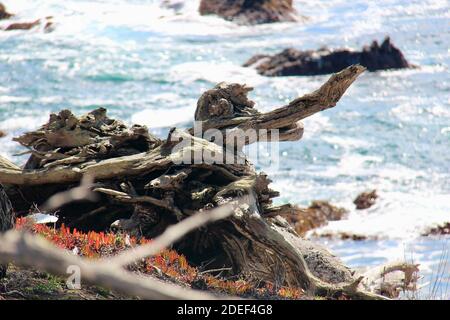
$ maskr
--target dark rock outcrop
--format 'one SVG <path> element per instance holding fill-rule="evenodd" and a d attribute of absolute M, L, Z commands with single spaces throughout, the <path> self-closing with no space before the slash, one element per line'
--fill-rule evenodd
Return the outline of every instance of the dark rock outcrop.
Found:
<path fill-rule="evenodd" d="M 450 222 L 449 224 L 448 222 L 441 225 L 439 225 L 430 229 L 423 234 L 423 236 L 427 236 L 434 235 L 434 236 L 439 235 L 450 235 Z"/>
<path fill-rule="evenodd" d="M 40 25 L 40 20 L 36 20 L 32 22 L 23 22 L 13 23 L 9 25 L 4 29 L 5 31 L 22 30 L 29 30 L 39 25 Z"/>
<path fill-rule="evenodd" d="M 176 12 L 180 12 L 184 7 L 184 1 L 176 0 L 164 0 L 161 5 L 164 8 L 173 10 Z"/>
<path fill-rule="evenodd" d="M 328 49 L 324 48 L 317 50 L 302 51 L 294 49 L 287 49 L 273 56 L 265 55 L 257 55 L 253 57 L 244 64 L 244 67 L 255 66 L 259 74 L 266 76 L 298 76 L 319 75 L 333 73 L 354 64 L 359 64 L 365 67 L 370 71 L 407 68 L 412 67 L 405 58 L 401 51 L 391 43 L 390 39 L 388 36 L 380 46 L 377 41 L 373 41 L 370 46 L 366 46 L 360 51 L 354 51 L 347 49 L 340 49 L 332 51 Z"/>
<path fill-rule="evenodd" d="M 349 213 L 345 209 L 336 207 L 325 201 L 313 201 L 311 205 L 307 208 L 292 207 L 288 210 L 279 213 L 279 215 L 287 220 L 294 228 L 297 233 L 302 236 L 306 234 L 307 231 L 327 225 L 329 221 L 337 221 L 343 219 Z"/>
<path fill-rule="evenodd" d="M 43 29 L 45 32 L 49 32 L 53 31 L 53 27 L 54 25 L 52 19 L 54 18 L 51 16 L 45 18 L 36 20 L 31 22 L 21 22 L 13 23 L 4 28 L 4 31 L 23 30 L 30 30 L 41 25 L 44 25 Z"/>
<path fill-rule="evenodd" d="M 7 19 L 11 18 L 13 15 L 13 14 L 7 12 L 5 7 L 1 2 L 0 5 L 0 20 Z"/>
<path fill-rule="evenodd" d="M 0 131 L 0 138 L 2 138 L 6 136 L 6 132 L 5 132 L 1 130 Z"/>
<path fill-rule="evenodd" d="M 206 15 L 215 14 L 227 20 L 234 21 L 241 24 L 248 24 L 250 25 L 277 22 L 290 22 L 298 20 L 294 9 L 292 0 L 202 0 L 199 9 L 201 15 Z"/>
<path fill-rule="evenodd" d="M 375 204 L 376 200 L 378 197 L 376 190 L 373 190 L 369 192 L 364 192 L 359 195 L 358 196 L 354 201 L 355 206 L 356 204 L 356 209 L 360 210 L 367 209 L 371 207 Z"/>

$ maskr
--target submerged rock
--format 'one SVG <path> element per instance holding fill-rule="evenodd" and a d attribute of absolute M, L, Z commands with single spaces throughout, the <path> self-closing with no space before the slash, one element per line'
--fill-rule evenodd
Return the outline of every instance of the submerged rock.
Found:
<path fill-rule="evenodd" d="M 347 215 L 348 211 L 345 209 L 336 207 L 325 201 L 313 201 L 309 208 L 303 208 L 293 207 L 289 210 L 280 213 L 280 215 L 288 221 L 299 235 L 304 235 L 308 231 L 326 225 L 330 221 L 337 221 L 343 219 Z"/>
<path fill-rule="evenodd" d="M 369 192 L 364 192 L 359 195 L 358 196 L 354 201 L 355 206 L 356 204 L 356 209 L 360 210 L 367 209 L 371 207 L 375 204 L 376 200 L 378 197 L 376 190 L 373 190 Z"/>
<path fill-rule="evenodd" d="M 173 10 L 177 12 L 181 11 L 184 7 L 185 5 L 184 1 L 180 0 L 164 0 L 161 6 L 164 8 Z"/>
<path fill-rule="evenodd" d="M 450 235 L 450 223 L 448 222 L 443 224 L 432 228 L 427 231 L 423 234 L 423 236 L 438 235 Z"/>
<path fill-rule="evenodd" d="M 39 19 L 32 22 L 25 22 L 13 23 L 9 25 L 4 29 L 5 31 L 20 30 L 29 30 L 39 25 L 40 25 L 40 19 Z"/>
<path fill-rule="evenodd" d="M 278 22 L 292 22 L 298 20 L 293 4 L 293 0 L 202 0 L 199 9 L 201 15 L 206 15 L 215 14 L 227 20 L 234 21 L 243 24 L 251 24 L 249 25 Z"/>
<path fill-rule="evenodd" d="M 53 31 L 53 27 L 54 25 L 52 20 L 53 18 L 54 17 L 50 16 L 43 19 L 38 19 L 34 21 L 30 22 L 23 22 L 13 23 L 7 26 L 4 30 L 5 31 L 22 30 L 30 30 L 41 25 L 44 25 L 43 30 L 47 32 L 49 32 Z"/>
<path fill-rule="evenodd" d="M 359 64 L 365 67 L 370 71 L 407 68 L 413 67 L 405 58 L 401 51 L 391 43 L 390 38 L 387 36 L 380 46 L 377 41 L 373 41 L 370 46 L 366 46 L 360 51 L 354 51 L 347 49 L 330 50 L 326 48 L 315 50 L 302 51 L 290 48 L 285 50 L 280 53 L 273 56 L 265 55 L 256 55 L 245 63 L 244 67 L 254 66 L 257 70 L 259 74 L 266 76 L 281 76 L 318 75 L 334 73 L 347 67 L 354 64 Z"/>
<path fill-rule="evenodd" d="M 0 20 L 12 18 L 11 17 L 14 15 L 10 13 L 6 11 L 6 10 L 5 6 L 1 3 L 0 4 Z"/>

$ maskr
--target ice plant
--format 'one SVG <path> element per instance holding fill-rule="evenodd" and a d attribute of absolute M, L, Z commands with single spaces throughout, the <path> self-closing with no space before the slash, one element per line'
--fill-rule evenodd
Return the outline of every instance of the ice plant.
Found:
<path fill-rule="evenodd" d="M 268 283 L 261 287 L 257 287 L 248 281 L 240 280 L 232 281 L 199 272 L 197 268 L 190 265 L 185 256 L 179 254 L 175 251 L 166 249 L 154 256 L 148 258 L 129 267 L 131 270 L 171 280 L 181 281 L 187 285 L 192 286 L 199 281 L 205 283 L 207 288 L 221 293 L 242 296 L 270 296 L 285 299 L 297 299 L 303 296 L 302 290 L 287 288 L 275 289 L 274 284 Z M 18 218 L 15 225 L 18 230 L 27 230 L 40 235 L 60 248 L 72 251 L 75 254 L 92 259 L 110 256 L 134 246 L 150 243 L 151 239 L 130 237 L 126 234 L 107 232 L 98 232 L 90 231 L 86 233 L 76 229 L 72 230 L 63 224 L 58 228 L 51 227 L 41 224 L 35 224 L 28 218 Z"/>

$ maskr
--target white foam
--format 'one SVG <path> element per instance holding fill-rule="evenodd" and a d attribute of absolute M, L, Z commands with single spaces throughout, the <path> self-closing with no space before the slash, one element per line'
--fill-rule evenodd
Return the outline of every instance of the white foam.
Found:
<path fill-rule="evenodd" d="M 410 191 L 407 193 L 391 191 L 387 193 L 379 192 L 381 196 L 378 200 L 377 205 L 368 210 L 361 211 L 353 210 L 346 220 L 330 222 L 327 226 L 314 231 L 319 234 L 337 234 L 344 233 L 368 236 L 370 238 L 413 239 L 427 231 L 430 228 L 448 222 L 450 211 L 450 195 L 444 194 L 436 194 L 429 192 L 414 192 Z"/>
<path fill-rule="evenodd" d="M 138 124 L 145 125 L 151 128 L 156 128 L 171 127 L 185 122 L 189 120 L 185 115 L 193 115 L 195 111 L 195 106 L 189 106 L 184 108 L 164 109 L 160 109 L 154 108 L 148 109 L 138 112 L 131 117 L 131 122 Z"/>
<path fill-rule="evenodd" d="M 268 80 L 258 75 L 254 69 L 237 66 L 231 62 L 215 63 L 199 61 L 200 62 L 189 62 L 173 66 L 169 72 L 169 79 L 172 81 L 178 81 L 187 84 L 201 80 L 210 82 L 215 84 L 224 81 L 225 78 L 227 82 L 232 82 L 245 83 L 252 86 L 257 86 L 267 81 Z"/>
<path fill-rule="evenodd" d="M 27 102 L 31 101 L 31 98 L 27 97 L 11 96 L 6 95 L 2 95 L 1 97 L 0 95 L 0 104 L 6 104 L 20 102 Z"/>
<path fill-rule="evenodd" d="M 0 122 L 0 128 L 8 132 L 16 131 L 31 130 L 36 129 L 40 125 L 44 123 L 48 120 L 48 116 L 49 112 L 47 110 L 43 110 L 41 114 L 37 115 L 38 114 L 28 116 L 16 117 L 12 117 Z"/>

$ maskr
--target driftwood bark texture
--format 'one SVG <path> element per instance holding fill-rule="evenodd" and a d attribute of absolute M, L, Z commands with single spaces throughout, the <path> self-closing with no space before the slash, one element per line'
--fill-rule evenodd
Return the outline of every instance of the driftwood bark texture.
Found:
<path fill-rule="evenodd" d="M 335 106 L 347 89 L 365 69 L 355 64 L 334 75 L 316 91 L 294 100 L 287 105 L 266 113 L 259 113 L 246 95 L 252 89 L 243 85 L 222 83 L 202 95 L 199 100 L 195 118 L 202 123 L 201 136 L 197 136 L 198 127 L 184 131 L 173 129 L 164 141 L 150 135 L 145 127 L 135 126 L 129 129 L 119 121 L 108 118 L 105 109 L 98 109 L 79 119 L 67 110 L 50 116 L 49 122 L 36 131 L 19 136 L 16 141 L 29 148 L 31 157 L 24 169 L 17 167 L 6 160 L 0 161 L 0 182 L 8 186 L 9 194 L 15 207 L 22 211 L 30 203 L 41 205 L 53 194 L 75 187 L 86 174 L 95 180 L 91 188 L 100 198 L 95 202 L 82 201 L 61 207 L 59 213 L 62 223 L 82 229 L 104 229 L 111 226 L 138 236 L 156 237 L 170 226 L 183 221 L 198 211 L 207 213 L 213 208 L 236 203 L 232 216 L 190 233 L 184 238 L 174 244 L 175 249 L 186 255 L 190 262 L 196 265 L 208 264 L 210 268 L 229 268 L 229 276 L 240 276 L 256 283 L 266 282 L 303 289 L 313 295 L 327 296 L 344 294 L 356 298 L 381 298 L 358 288 L 362 278 L 354 277 L 353 273 L 325 249 L 300 238 L 282 217 L 286 207 L 275 207 L 271 200 L 279 194 L 269 187 L 270 181 L 265 174 L 257 172 L 240 151 L 243 145 L 259 141 L 271 141 L 274 137 L 270 134 L 248 138 L 242 134 L 247 130 L 268 131 L 278 128 L 280 141 L 300 140 L 304 127 L 299 121 L 313 114 Z M 208 129 L 217 129 L 225 133 L 223 144 L 208 134 Z M 242 139 L 240 146 L 232 142 Z M 233 161 L 221 162 L 230 156 Z M 237 200 L 245 197 L 244 203 Z"/>
<path fill-rule="evenodd" d="M 13 228 L 14 224 L 14 215 L 11 203 L 2 185 L 0 183 L 0 233 L 1 233 Z M 0 278 L 6 275 L 7 265 L 0 265 Z"/>

